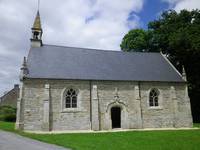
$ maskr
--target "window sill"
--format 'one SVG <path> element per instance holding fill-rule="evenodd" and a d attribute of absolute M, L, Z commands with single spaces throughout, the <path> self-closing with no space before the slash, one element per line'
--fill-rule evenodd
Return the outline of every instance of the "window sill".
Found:
<path fill-rule="evenodd" d="M 164 109 L 160 106 L 149 106 L 148 109 L 151 110 L 161 110 Z"/>
<path fill-rule="evenodd" d="M 82 112 L 84 111 L 79 108 L 66 108 L 62 110 L 61 113 L 77 113 Z"/>

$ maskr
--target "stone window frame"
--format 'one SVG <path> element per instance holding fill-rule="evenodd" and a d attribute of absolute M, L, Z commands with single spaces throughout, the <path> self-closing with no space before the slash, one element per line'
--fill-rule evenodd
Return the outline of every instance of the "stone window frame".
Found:
<path fill-rule="evenodd" d="M 150 88 L 147 92 L 147 108 L 150 109 L 163 109 L 163 95 L 162 90 L 156 87 L 154 87 Z M 154 89 L 155 89 L 159 92 L 158 99 L 158 106 L 150 106 L 149 102 L 150 98 L 150 92 Z"/>
<path fill-rule="evenodd" d="M 80 95 L 80 90 L 72 86 L 70 86 L 68 87 L 63 89 L 61 95 L 61 112 L 76 112 L 81 111 L 80 108 L 81 110 L 80 104 L 81 106 L 80 101 L 81 103 L 80 98 L 81 100 Z M 75 108 L 66 108 L 65 105 L 66 92 L 69 90 L 72 89 L 76 91 L 77 97 L 77 107 Z"/>
<path fill-rule="evenodd" d="M 65 108 L 77 108 L 77 100 L 78 94 L 77 96 L 77 91 L 72 88 L 71 88 L 66 91 L 68 92 L 65 92 L 65 103 L 64 101 L 65 105 Z"/>

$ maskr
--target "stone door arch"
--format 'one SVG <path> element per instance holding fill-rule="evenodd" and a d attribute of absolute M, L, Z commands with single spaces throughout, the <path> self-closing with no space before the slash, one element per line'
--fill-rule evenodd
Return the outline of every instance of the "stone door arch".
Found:
<path fill-rule="evenodd" d="M 121 120 L 120 124 L 120 128 L 124 129 L 128 129 L 129 127 L 128 115 L 127 106 L 122 102 L 112 102 L 114 103 L 110 103 L 107 107 L 106 114 L 105 112 L 106 124 L 106 128 L 108 129 L 112 129 L 112 124 L 111 109 L 114 108 L 120 108 L 121 113 L 120 116 L 120 120 Z"/>

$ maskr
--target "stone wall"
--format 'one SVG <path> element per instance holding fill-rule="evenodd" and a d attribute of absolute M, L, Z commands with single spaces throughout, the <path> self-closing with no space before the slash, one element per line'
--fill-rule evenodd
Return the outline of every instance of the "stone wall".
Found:
<path fill-rule="evenodd" d="M 23 81 L 24 91 L 22 96 L 24 109 L 21 111 L 23 118 L 24 130 L 38 131 L 61 130 L 105 130 L 112 129 L 111 114 L 111 107 L 120 107 L 121 111 L 121 128 L 125 129 L 140 128 L 186 127 L 191 127 L 192 125 L 190 103 L 187 92 L 187 87 L 185 83 L 173 83 L 151 82 L 129 82 L 101 81 L 57 80 L 32 80 L 27 79 Z M 78 93 L 78 107 L 76 108 L 65 109 L 63 106 L 63 99 L 65 91 L 70 88 L 75 89 Z M 148 102 L 148 96 L 151 88 L 156 88 L 160 91 L 159 103 L 159 107 L 154 108 L 150 108 Z M 49 106 L 49 110 L 45 108 Z M 45 116 L 49 114 L 49 117 Z"/>
<path fill-rule="evenodd" d="M 45 93 L 45 84 L 49 84 L 50 88 L 49 89 L 50 110 L 49 115 L 50 115 L 49 120 L 49 130 L 77 130 L 75 129 L 83 130 L 87 130 L 91 129 L 90 116 L 90 86 L 89 81 L 76 81 L 50 80 L 46 81 L 42 80 L 25 80 L 24 83 L 24 93 L 23 97 L 24 101 L 24 130 L 37 130 L 35 131 L 47 130 L 43 128 L 44 112 L 44 101 L 48 99 Z M 62 108 L 63 92 L 69 88 L 75 88 L 78 92 L 78 109 L 73 109 L 65 110 Z"/>
<path fill-rule="evenodd" d="M 140 88 L 141 86 L 141 96 L 142 112 L 143 128 L 161 128 L 182 127 L 192 127 L 192 120 L 190 104 L 189 98 L 187 96 L 186 88 L 187 86 L 183 83 L 158 83 L 160 82 L 151 83 L 145 82 L 147 83 L 141 83 Z M 151 88 L 158 88 L 160 93 L 159 102 L 159 107 L 157 108 L 151 108 L 148 106 L 148 102 L 149 92 Z"/>
<path fill-rule="evenodd" d="M 17 104 L 17 100 L 19 95 L 19 85 L 15 85 L 13 89 L 8 92 L 0 98 L 0 106 L 10 106 L 16 108 Z"/>
<path fill-rule="evenodd" d="M 125 129 L 130 128 L 141 128 L 141 118 L 140 103 L 141 102 L 136 99 L 134 90 L 138 83 L 134 82 L 119 82 L 103 81 L 101 82 L 94 82 L 92 83 L 97 85 L 99 102 L 100 116 L 100 129 L 103 130 L 112 129 L 111 117 L 111 113 L 110 111 L 112 107 L 120 107 L 121 109 L 121 127 Z"/>

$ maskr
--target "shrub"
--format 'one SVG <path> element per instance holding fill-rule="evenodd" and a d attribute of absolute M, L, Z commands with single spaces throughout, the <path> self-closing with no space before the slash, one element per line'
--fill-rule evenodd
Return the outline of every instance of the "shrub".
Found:
<path fill-rule="evenodd" d="M 0 106 L 0 121 L 15 122 L 16 120 L 16 108 L 14 108 L 10 106 Z"/>
<path fill-rule="evenodd" d="M 14 114 L 7 114 L 9 115 L 4 115 L 4 121 L 9 122 L 15 122 L 16 120 L 16 115 Z"/>
<path fill-rule="evenodd" d="M 0 106 L 0 115 L 5 114 L 9 114 L 16 113 L 16 108 L 14 108 L 10 106 Z"/>

